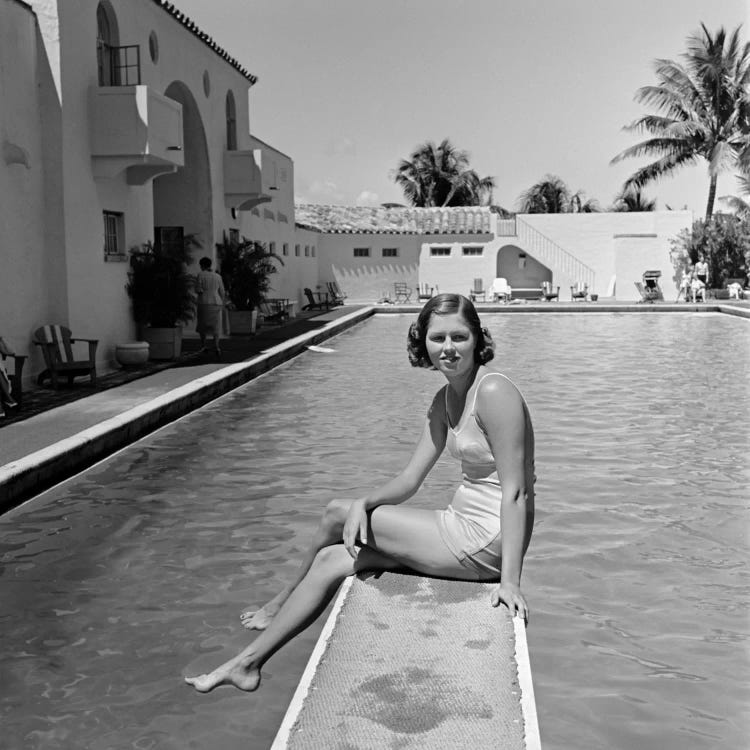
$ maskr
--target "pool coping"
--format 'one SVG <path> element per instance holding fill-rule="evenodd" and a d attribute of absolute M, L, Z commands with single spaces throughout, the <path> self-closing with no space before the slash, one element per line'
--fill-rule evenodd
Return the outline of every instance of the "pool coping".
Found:
<path fill-rule="evenodd" d="M 328 322 L 322 327 L 283 342 L 246 361 L 229 365 L 162 394 L 155 398 L 0 467 L 0 515 L 35 495 L 83 470 L 116 451 L 306 351 L 308 346 L 320 343 L 376 314 L 417 314 L 424 304 L 377 304 L 364 307 Z M 750 308 L 724 303 L 641 304 L 637 303 L 527 303 L 521 304 L 477 303 L 479 313 L 586 313 L 717 312 L 750 320 Z"/>

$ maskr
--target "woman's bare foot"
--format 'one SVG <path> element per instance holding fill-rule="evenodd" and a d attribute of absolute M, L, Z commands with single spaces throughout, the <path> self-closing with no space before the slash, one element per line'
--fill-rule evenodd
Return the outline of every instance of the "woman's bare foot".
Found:
<path fill-rule="evenodd" d="M 252 662 L 248 662 L 247 658 L 236 657 L 218 667 L 210 673 L 184 678 L 186 683 L 191 685 L 199 692 L 206 693 L 221 685 L 232 685 L 244 691 L 253 691 L 257 689 L 260 683 L 261 677 L 259 669 L 254 666 Z"/>
<path fill-rule="evenodd" d="M 262 630 L 266 629 L 283 604 L 289 596 L 291 592 L 291 587 L 285 587 L 282 591 L 258 610 L 248 610 L 241 613 L 240 617 L 243 627 L 250 630 Z"/>

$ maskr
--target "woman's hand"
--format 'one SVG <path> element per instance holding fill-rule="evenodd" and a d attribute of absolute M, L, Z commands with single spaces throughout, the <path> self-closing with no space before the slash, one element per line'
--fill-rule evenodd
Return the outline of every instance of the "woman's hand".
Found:
<path fill-rule="evenodd" d="M 344 525 L 342 537 L 344 545 L 352 558 L 356 559 L 358 552 L 355 546 L 358 537 L 361 545 L 367 545 L 367 530 L 368 522 L 366 510 L 366 503 L 365 499 L 355 499 L 350 505 Z"/>
<path fill-rule="evenodd" d="M 508 607 L 512 616 L 519 615 L 528 625 L 529 613 L 528 606 L 519 585 L 502 583 L 491 593 L 491 603 L 493 607 L 497 607 L 502 602 Z"/>

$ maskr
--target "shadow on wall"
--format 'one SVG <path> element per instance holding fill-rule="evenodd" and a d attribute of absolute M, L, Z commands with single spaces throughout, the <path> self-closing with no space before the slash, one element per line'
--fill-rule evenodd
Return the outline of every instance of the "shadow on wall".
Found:
<path fill-rule="evenodd" d="M 404 282 L 415 291 L 414 298 L 416 300 L 416 291 L 418 283 L 418 263 L 380 263 L 360 266 L 356 268 L 344 268 L 340 266 L 332 265 L 332 271 L 335 279 L 350 301 L 369 301 L 374 302 L 388 295 L 394 296 L 394 282 Z"/>
<path fill-rule="evenodd" d="M 539 288 L 544 281 L 552 282 L 552 271 L 546 266 L 538 261 L 524 250 L 514 245 L 506 245 L 498 250 L 496 262 L 496 277 L 505 278 L 512 288 Z"/>

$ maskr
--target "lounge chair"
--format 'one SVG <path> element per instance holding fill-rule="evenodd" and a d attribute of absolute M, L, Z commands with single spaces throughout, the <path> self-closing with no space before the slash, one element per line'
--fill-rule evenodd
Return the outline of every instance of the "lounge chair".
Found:
<path fill-rule="evenodd" d="M 395 303 L 400 303 L 398 302 L 406 303 L 410 301 L 412 290 L 405 282 L 394 282 L 394 291 Z"/>
<path fill-rule="evenodd" d="M 347 295 L 342 292 L 336 281 L 329 281 L 327 284 L 329 299 L 329 304 L 333 306 L 343 305 Z"/>
<path fill-rule="evenodd" d="M 574 301 L 578 300 L 587 301 L 588 297 L 588 284 L 580 281 L 570 287 L 571 293 L 571 300 Z"/>
<path fill-rule="evenodd" d="M 426 282 L 418 285 L 418 300 L 428 300 L 437 294 L 437 286 L 433 287 Z"/>
<path fill-rule="evenodd" d="M 634 282 L 641 296 L 640 302 L 648 302 L 652 303 L 664 299 L 663 294 L 658 281 L 661 275 L 661 271 L 656 270 L 643 272 L 643 282 Z M 705 300 L 705 291 L 703 294 Z"/>
<path fill-rule="evenodd" d="M 72 338 L 70 330 L 66 327 L 57 325 L 45 325 L 35 331 L 33 343 L 41 347 L 46 366 L 46 368 L 37 378 L 38 385 L 42 385 L 45 380 L 49 379 L 54 390 L 59 387 L 59 380 L 61 376 L 67 378 L 68 384 L 72 385 L 74 378 L 80 376 L 90 376 L 92 386 L 96 384 L 96 351 L 99 339 Z M 84 342 L 88 344 L 88 359 L 76 359 L 71 345 L 77 342 Z"/>
<path fill-rule="evenodd" d="M 544 281 L 541 285 L 541 298 L 549 302 L 554 299 L 559 299 L 559 291 L 560 287 L 558 286 L 553 289 L 552 283 L 548 281 Z"/>
<path fill-rule="evenodd" d="M 304 305 L 302 310 L 329 309 L 328 293 L 320 292 L 319 291 L 317 301 L 315 295 L 310 288 L 304 288 L 304 293 L 308 301 L 308 304 Z"/>
<path fill-rule="evenodd" d="M 289 313 L 285 304 L 279 304 L 268 300 L 264 300 L 259 303 L 259 311 L 264 323 L 275 323 L 281 325 L 290 317 Z"/>
<path fill-rule="evenodd" d="M 512 289 L 505 278 L 497 277 L 493 282 L 489 290 L 489 292 L 492 301 L 498 301 L 502 299 L 505 302 L 509 302 L 512 297 Z"/>
<path fill-rule="evenodd" d="M 486 301 L 486 291 L 483 286 L 483 278 L 475 278 L 473 281 L 473 289 L 469 293 L 469 298 L 473 301 Z"/>
<path fill-rule="evenodd" d="M 1 369 L 0 378 L 7 377 L 10 388 L 10 399 L 12 403 L 6 399 L 5 403 L 12 407 L 22 404 L 22 372 L 27 356 L 15 354 L 0 336 L 0 371 Z M 13 358 L 14 362 L 13 368 L 9 371 L 8 367 L 9 365 L 8 358 Z M 2 394 L 0 394 L 0 399 L 2 399 Z"/>

